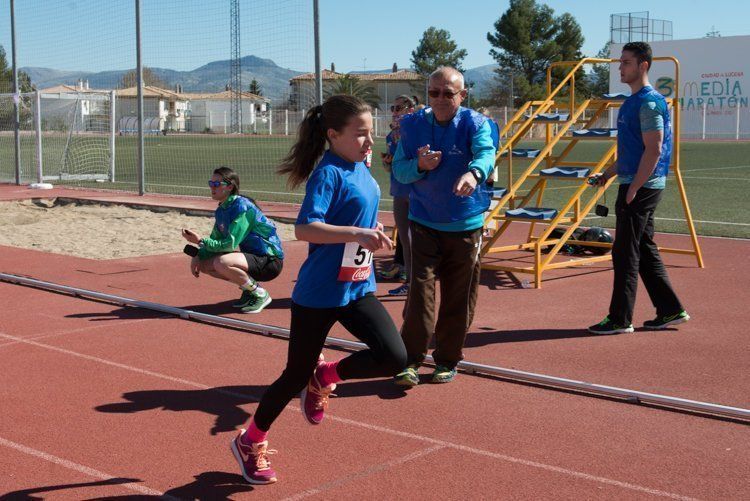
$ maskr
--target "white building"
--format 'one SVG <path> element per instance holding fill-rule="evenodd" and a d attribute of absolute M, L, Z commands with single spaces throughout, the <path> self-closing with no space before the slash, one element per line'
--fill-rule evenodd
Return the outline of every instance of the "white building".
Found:
<path fill-rule="evenodd" d="M 90 89 L 87 82 L 79 81 L 77 85 L 60 85 L 39 90 L 40 96 L 42 129 L 52 131 L 68 131 L 73 130 L 77 132 L 103 132 L 109 129 L 109 115 L 111 91 Z"/>
<path fill-rule="evenodd" d="M 171 131 L 182 132 L 186 130 L 186 117 L 189 106 L 188 99 L 174 91 L 146 85 L 143 89 L 144 129 L 146 132 Z M 133 132 L 137 127 L 137 87 L 115 90 L 117 100 L 116 107 L 117 122 L 120 132 Z"/>
<path fill-rule="evenodd" d="M 224 133 L 231 132 L 231 109 L 233 92 L 229 90 L 216 93 L 180 93 L 180 97 L 188 102 L 188 119 L 187 130 L 193 132 L 215 132 Z M 270 111 L 270 99 L 247 92 L 241 92 L 241 128 L 243 133 L 256 133 L 262 130 L 267 130 Z"/>
<path fill-rule="evenodd" d="M 733 139 L 750 138 L 750 60 L 747 56 L 750 51 L 750 36 L 731 36 L 694 39 L 659 41 L 650 42 L 654 57 L 674 57 L 680 62 L 679 86 L 675 81 L 675 64 L 671 61 L 655 61 L 649 72 L 649 78 L 655 89 L 668 98 L 677 96 L 681 105 L 681 137 L 704 139 Z M 610 67 L 610 91 L 630 93 L 630 88 L 620 82 L 616 64 Z M 611 44 L 610 58 L 620 58 L 623 44 Z"/>

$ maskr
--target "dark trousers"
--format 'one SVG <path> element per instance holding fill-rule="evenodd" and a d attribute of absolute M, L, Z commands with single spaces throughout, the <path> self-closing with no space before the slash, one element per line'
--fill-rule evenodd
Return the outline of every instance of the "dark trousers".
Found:
<path fill-rule="evenodd" d="M 368 348 L 354 353 L 341 360 L 337 367 L 338 375 L 344 380 L 394 376 L 406 366 L 406 350 L 391 317 L 373 294 L 367 295 L 342 307 L 332 308 L 309 308 L 293 303 L 291 307 L 291 323 L 287 365 L 281 376 L 265 391 L 254 416 L 254 420 L 259 429 L 267 431 L 286 406 L 307 384 L 315 368 L 326 337 L 337 320 L 357 338 L 367 344 Z"/>
<path fill-rule="evenodd" d="M 409 292 L 405 308 L 405 316 L 402 333 L 408 356 L 408 364 L 418 364 L 424 361 L 433 333 L 436 338 L 436 348 L 432 356 L 437 364 L 453 368 L 463 359 L 463 346 L 467 332 L 472 322 L 477 298 L 481 264 L 479 257 L 481 246 L 482 229 L 463 232 L 445 232 L 432 229 L 412 221 L 410 226 L 411 236 L 412 263 Z M 437 321 L 435 323 L 435 282 L 438 275 L 440 280 L 440 304 Z"/>
<path fill-rule="evenodd" d="M 612 259 L 614 271 L 614 284 L 608 319 L 617 324 L 629 325 L 632 321 L 639 273 L 654 306 L 658 316 L 676 314 L 683 309 L 670 283 L 656 244 L 653 240 L 654 230 L 654 213 L 664 191 L 660 189 L 640 188 L 631 204 L 626 204 L 626 195 L 630 185 L 620 185 L 616 205 L 616 233 L 612 251 Z"/>
<path fill-rule="evenodd" d="M 399 233 L 396 243 L 396 247 L 393 261 L 394 263 L 403 266 L 405 263 L 401 236 Z"/>

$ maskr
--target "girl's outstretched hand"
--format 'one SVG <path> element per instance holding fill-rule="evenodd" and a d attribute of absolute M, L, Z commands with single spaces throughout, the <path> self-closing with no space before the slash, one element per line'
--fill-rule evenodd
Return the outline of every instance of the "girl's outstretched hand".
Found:
<path fill-rule="evenodd" d="M 362 229 L 355 240 L 364 248 L 370 251 L 375 251 L 382 248 L 391 249 L 393 248 L 393 244 L 389 237 L 380 229 Z"/>

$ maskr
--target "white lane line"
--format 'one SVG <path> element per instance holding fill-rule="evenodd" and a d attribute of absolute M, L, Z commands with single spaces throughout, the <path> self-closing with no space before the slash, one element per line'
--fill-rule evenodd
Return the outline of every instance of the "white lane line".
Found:
<path fill-rule="evenodd" d="M 327 414 L 326 419 L 340 423 L 424 442 L 440 446 L 512 463 L 536 468 L 573 477 L 640 492 L 676 499 L 692 501 L 696 499 L 635 484 L 621 481 L 547 464 L 471 447 L 422 435 L 406 432 Z M 213 389 L 207 385 L 131 366 L 53 346 L 13 336 L 0 332 L 0 337 L 12 340 L 96 362 L 137 373 L 154 377 L 200 389 Z M 213 390 L 223 394 L 244 397 L 251 396 L 258 400 L 258 396 L 218 390 Z M 289 404 L 286 408 L 301 412 L 298 406 Z"/>
<path fill-rule="evenodd" d="M 719 221 L 695 220 L 693 220 L 694 223 L 711 224 L 729 225 L 738 226 L 750 226 L 750 223 L 742 223 Z M 675 221 L 682 222 L 686 222 L 686 219 L 674 218 L 655 217 L 656 220 Z"/>
<path fill-rule="evenodd" d="M 469 453 L 513 463 L 536 468 L 582 479 L 655 495 L 675 499 L 696 501 L 696 498 L 686 496 L 650 488 L 636 484 L 620 481 L 556 466 L 475 448 L 433 438 L 360 422 L 331 415 L 332 420 L 365 428 L 371 430 L 435 444 Z"/>
<path fill-rule="evenodd" d="M 713 180 L 722 181 L 726 180 L 745 181 L 750 181 L 750 178 L 746 178 L 724 177 L 713 177 L 691 176 L 683 176 L 683 179 L 690 179 Z"/>
<path fill-rule="evenodd" d="M 405 456 L 366 469 L 321 485 L 301 492 L 295 495 L 283 499 L 283 501 L 296 501 L 331 490 L 345 484 L 363 479 L 395 466 L 414 460 L 446 447 L 439 445 L 433 445 L 433 446 L 417 451 L 411 453 Z"/>
<path fill-rule="evenodd" d="M 730 166 L 722 167 L 708 168 L 686 169 L 681 169 L 682 174 L 683 173 L 703 171 L 725 170 L 732 169 L 739 169 L 746 168 L 750 167 L 750 165 L 741 165 L 739 166 Z"/>
<path fill-rule="evenodd" d="M 109 325 L 93 325 L 85 327 L 54 333 L 26 337 L 22 339 L 35 340 L 46 339 L 71 334 L 100 329 L 100 328 L 109 327 Z M 169 316 L 158 317 L 156 316 L 149 319 L 141 319 L 119 322 L 117 326 L 127 325 L 144 322 L 155 319 L 162 318 L 166 319 L 175 317 Z M 4 343 L 0 343 L 0 349 L 7 346 L 19 344 L 19 341 L 9 341 Z M 49 314 L 44 316 L 52 318 Z"/>
<path fill-rule="evenodd" d="M 740 226 L 750 226 L 750 223 L 742 223 L 719 221 L 697 220 L 693 220 L 694 223 L 711 224 L 727 225 Z M 676 218 L 654 217 L 655 220 L 659 220 L 679 222 L 686 222 L 686 220 L 681 218 Z M 599 216 L 594 215 L 592 216 L 587 216 L 583 219 L 589 220 L 590 219 L 605 219 Z M 711 237 L 707 236 L 699 235 L 700 238 L 732 238 L 730 237 Z M 670 235 L 671 233 L 661 233 L 665 235 Z M 683 234 L 671 234 L 672 235 L 685 235 Z M 745 239 L 739 239 L 742 240 L 747 240 Z"/>
<path fill-rule="evenodd" d="M 103 472 L 53 455 L 4 438 L 0 436 L 0 445 L 30 455 L 66 468 L 100 480 L 112 480 L 120 477 Z M 141 494 L 155 496 L 163 496 L 163 493 L 132 482 L 118 484 L 112 484 Z M 175 499 L 169 496 L 164 497 Z"/>
<path fill-rule="evenodd" d="M 70 350 L 10 335 L 0 332 L 0 337 L 10 340 L 14 340 L 24 344 L 28 344 L 34 346 L 81 358 L 106 365 L 162 379 L 189 386 L 205 389 L 209 389 L 209 386 L 204 385 L 187 380 L 170 376 L 124 364 L 119 363 L 93 356 L 84 354 Z"/>

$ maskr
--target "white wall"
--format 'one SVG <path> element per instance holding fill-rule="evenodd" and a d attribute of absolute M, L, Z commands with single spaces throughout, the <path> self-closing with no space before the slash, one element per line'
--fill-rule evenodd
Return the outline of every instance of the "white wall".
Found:
<path fill-rule="evenodd" d="M 650 42 L 654 56 L 675 56 L 680 63 L 679 94 L 682 113 L 682 127 L 684 135 L 701 135 L 705 108 L 706 137 L 735 137 L 738 110 L 743 117 L 750 104 L 750 36 L 735 36 L 654 42 Z M 675 67 L 672 62 L 657 61 L 648 73 L 652 86 L 667 97 L 673 97 L 675 93 L 674 83 Z M 610 92 L 630 92 L 627 85 L 620 83 L 617 65 L 612 65 L 610 73 Z M 611 58 L 619 58 L 623 44 L 611 44 Z M 750 123 L 740 123 L 741 137 L 750 133 Z"/>

